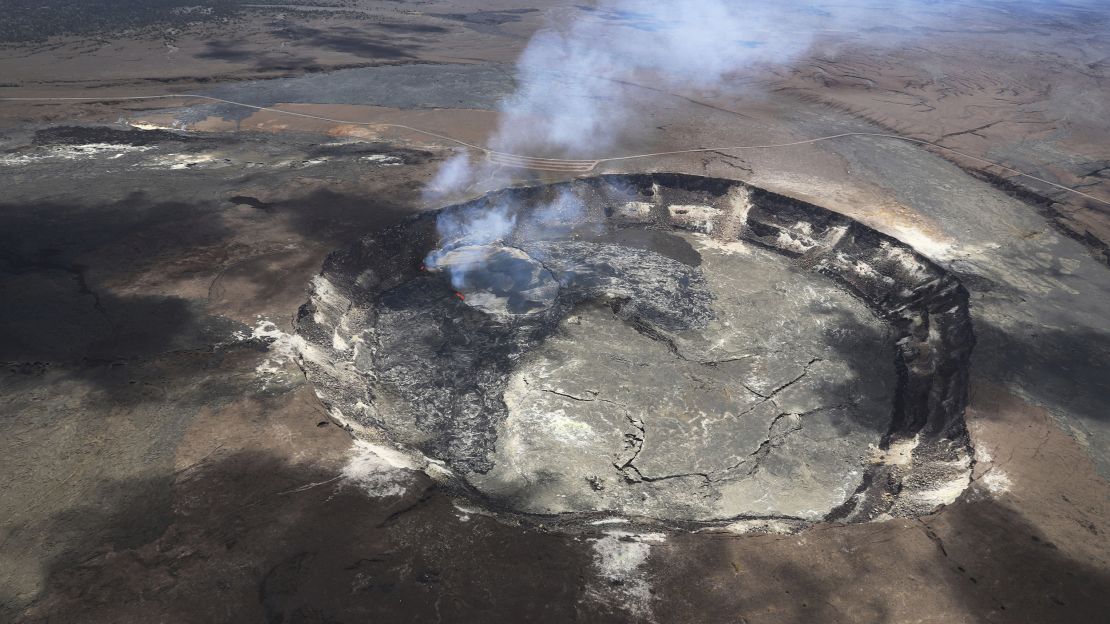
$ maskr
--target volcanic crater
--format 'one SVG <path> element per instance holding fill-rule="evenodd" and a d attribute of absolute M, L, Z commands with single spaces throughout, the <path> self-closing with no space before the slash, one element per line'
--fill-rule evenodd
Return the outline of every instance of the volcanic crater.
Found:
<path fill-rule="evenodd" d="M 305 373 L 334 417 L 357 435 L 391 447 L 490 512 L 570 527 L 592 522 L 642 522 L 694 528 L 707 525 L 795 527 L 822 520 L 861 521 L 926 513 L 953 500 L 969 482 L 971 457 L 963 419 L 972 336 L 967 293 L 958 280 L 908 246 L 840 214 L 736 181 L 662 173 L 587 177 L 545 186 L 504 189 L 466 203 L 423 214 L 330 255 L 295 320 Z"/>

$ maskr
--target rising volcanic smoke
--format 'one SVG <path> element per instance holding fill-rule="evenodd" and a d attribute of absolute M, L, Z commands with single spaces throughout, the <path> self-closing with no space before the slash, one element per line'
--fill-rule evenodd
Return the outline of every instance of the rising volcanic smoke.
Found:
<path fill-rule="evenodd" d="M 762 62 L 787 60 L 809 48 L 811 35 L 768 36 L 780 29 L 785 10 L 716 0 L 688 0 L 674 3 L 639 0 L 602 0 L 595 8 L 580 7 L 578 17 L 567 24 L 553 24 L 535 34 L 518 61 L 516 70 L 517 90 L 499 106 L 500 124 L 487 145 L 496 152 L 567 158 L 591 158 L 610 149 L 635 120 L 630 118 L 628 105 L 636 92 L 633 83 L 646 83 L 675 90 L 711 88 L 722 83 L 731 72 Z M 440 196 L 461 190 L 478 180 L 495 182 L 502 181 L 492 165 L 471 163 L 465 153 L 448 160 L 430 185 L 429 193 Z"/>
<path fill-rule="evenodd" d="M 517 91 L 500 105 L 500 124 L 488 144 L 497 152 L 571 158 L 595 155 L 613 147 L 633 122 L 628 112 L 633 82 L 642 81 L 672 89 L 707 88 L 721 83 L 729 73 L 755 63 L 786 59 L 805 50 L 811 41 L 804 37 L 766 37 L 782 12 L 751 8 L 718 0 L 695 0 L 665 4 L 640 0 L 603 0 L 594 7 L 579 7 L 579 17 L 568 24 L 554 24 L 534 35 L 517 63 Z M 503 238 L 516 224 L 512 206 L 497 206 L 481 211 L 444 213 L 437 224 L 445 246 L 428 257 L 427 266 L 435 269 L 444 252 L 458 246 L 489 244 Z M 501 186 L 510 182 L 500 169 L 486 162 L 472 162 L 465 152 L 448 159 L 428 186 L 427 198 L 434 201 L 463 190 L 479 181 Z M 467 282 L 467 274 L 481 267 L 478 255 L 475 262 L 450 266 L 452 281 L 459 289 Z M 560 198 L 551 209 L 562 214 L 580 209 L 575 198 Z"/>
<path fill-rule="evenodd" d="M 553 158 L 590 159 L 608 155 L 629 130 L 643 125 L 632 111 L 644 85 L 677 93 L 734 86 L 729 78 L 759 65 L 787 63 L 819 45 L 820 35 L 835 31 L 838 39 L 866 34 L 869 45 L 884 45 L 883 36 L 904 45 L 907 35 L 897 24 L 951 19 L 944 2 L 894 2 L 878 7 L 871 6 L 823 8 L 800 2 L 727 2 L 723 0 L 684 0 L 676 3 L 653 0 L 600 0 L 593 7 L 577 6 L 573 18 L 563 23 L 552 22 L 533 36 L 516 65 L 517 91 L 500 104 L 499 126 L 487 144 L 495 152 Z M 443 214 L 438 227 L 445 243 L 482 244 L 495 242 L 516 227 L 513 207 L 497 206 L 480 212 Z M 480 183 L 489 188 L 508 185 L 511 181 L 500 167 L 462 152 L 446 161 L 429 185 L 425 196 L 435 202 Z M 455 284 L 467 281 L 452 269 Z M 433 252 L 428 264 L 434 267 L 437 255 Z"/>

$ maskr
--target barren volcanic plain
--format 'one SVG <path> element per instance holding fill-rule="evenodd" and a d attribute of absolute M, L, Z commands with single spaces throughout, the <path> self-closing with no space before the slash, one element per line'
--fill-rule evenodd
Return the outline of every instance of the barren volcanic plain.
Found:
<path fill-rule="evenodd" d="M 1093 1 L 681 3 L 488 0 L 168 0 L 0 2 L 0 622 L 449 622 L 811 623 L 816 622 L 1104 622 L 1110 607 L 1110 8 Z"/>

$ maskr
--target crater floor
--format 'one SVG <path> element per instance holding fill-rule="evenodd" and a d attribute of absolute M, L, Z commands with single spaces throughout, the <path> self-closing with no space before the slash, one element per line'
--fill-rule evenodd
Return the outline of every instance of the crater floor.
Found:
<path fill-rule="evenodd" d="M 863 303 L 820 275 L 798 270 L 786 257 L 743 243 L 720 244 L 704 235 L 682 234 L 701 255 L 701 271 L 712 294 L 714 318 L 704 328 L 668 333 L 665 340 L 643 334 L 604 305 L 581 305 L 561 321 L 557 332 L 531 353 L 515 368 L 505 389 L 506 416 L 498 425 L 492 470 L 467 477 L 479 490 L 520 510 L 538 513 L 609 511 L 626 515 L 711 520 L 747 516 L 787 516 L 813 520 L 842 504 L 856 491 L 884 433 L 889 429 L 895 378 L 893 350 L 885 340 L 886 327 Z"/>
<path fill-rule="evenodd" d="M 306 372 L 335 418 L 376 441 L 391 443 L 493 510 L 591 522 L 615 515 L 628 520 L 682 524 L 743 520 L 800 523 L 926 513 L 954 498 L 968 484 L 969 465 L 963 416 L 971 335 L 965 292 L 959 282 L 908 248 L 840 215 L 739 183 L 678 174 L 586 177 L 571 183 L 502 191 L 416 218 L 329 257 L 297 319 Z"/>

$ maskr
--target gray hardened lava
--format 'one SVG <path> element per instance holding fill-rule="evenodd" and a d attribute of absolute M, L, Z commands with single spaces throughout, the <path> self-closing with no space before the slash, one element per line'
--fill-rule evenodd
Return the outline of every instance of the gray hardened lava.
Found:
<path fill-rule="evenodd" d="M 970 481 L 971 456 L 963 420 L 972 337 L 967 293 L 957 280 L 904 244 L 829 210 L 733 181 L 674 174 L 603 175 L 542 187 L 512 188 L 417 217 L 329 256 L 295 322 L 304 370 L 333 416 L 356 435 L 394 448 L 491 513 L 569 528 L 593 522 L 632 522 L 684 528 L 723 524 L 741 530 L 789 530 L 827 519 L 852 522 L 927 513 L 954 500 Z"/>

